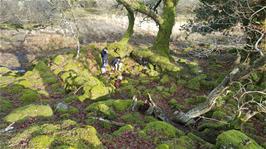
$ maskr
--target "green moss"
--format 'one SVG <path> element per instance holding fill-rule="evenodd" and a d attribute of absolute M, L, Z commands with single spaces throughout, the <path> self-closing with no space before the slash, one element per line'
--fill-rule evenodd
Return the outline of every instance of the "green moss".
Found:
<path fill-rule="evenodd" d="M 134 129 L 135 128 L 131 125 L 126 125 L 119 128 L 119 129 L 113 132 L 113 135 L 118 136 L 124 133 L 124 132 L 133 131 Z"/>
<path fill-rule="evenodd" d="M 158 54 L 152 52 L 151 50 L 147 49 L 142 49 L 138 50 L 135 50 L 132 52 L 133 56 L 138 57 L 145 58 L 149 60 L 149 62 L 156 66 L 159 66 L 155 68 L 161 68 L 160 70 L 166 71 L 169 72 L 178 72 L 182 69 L 180 67 L 170 62 L 171 61 L 167 58 L 169 57 L 162 56 Z"/>
<path fill-rule="evenodd" d="M 91 126 L 86 126 L 86 128 L 75 128 L 71 130 L 63 131 L 59 135 L 55 137 L 55 141 L 53 142 L 52 147 L 61 146 L 67 146 L 75 148 L 83 149 L 90 148 L 102 148 L 102 144 L 97 135 L 97 132 L 95 128 Z"/>
<path fill-rule="evenodd" d="M 167 144 L 161 144 L 157 146 L 156 149 L 170 149 L 169 145 Z"/>
<path fill-rule="evenodd" d="M 90 91 L 90 98 L 94 100 L 95 99 L 99 98 L 103 96 L 107 96 L 105 95 L 109 94 L 109 89 L 102 85 L 97 85 L 93 87 Z"/>
<path fill-rule="evenodd" d="M 182 109 L 183 107 L 184 106 L 180 104 L 175 100 L 177 99 L 172 99 L 167 103 L 172 107 L 170 108 L 177 109 Z"/>
<path fill-rule="evenodd" d="M 55 57 L 53 61 L 56 65 L 63 65 L 65 60 L 65 57 L 63 55 L 59 55 Z"/>
<path fill-rule="evenodd" d="M 61 128 L 62 126 L 62 129 L 70 128 L 71 127 L 79 125 L 77 124 L 78 123 L 72 120 L 68 119 L 69 120 L 64 120 L 62 123 Z"/>
<path fill-rule="evenodd" d="M 0 67 L 0 75 L 6 74 L 7 73 L 12 71 L 6 67 Z"/>
<path fill-rule="evenodd" d="M 192 105 L 197 105 L 197 104 L 205 102 L 207 99 L 206 97 L 202 96 L 198 96 L 193 98 L 189 98 L 185 101 L 189 104 Z"/>
<path fill-rule="evenodd" d="M 120 112 L 124 111 L 130 107 L 132 101 L 130 100 L 118 100 L 120 99 L 115 100 L 109 99 L 111 100 L 108 100 L 96 102 L 88 106 L 86 109 L 89 112 L 93 112 L 97 114 L 111 118 L 114 118 L 116 114 L 116 112 Z"/>
<path fill-rule="evenodd" d="M 31 82 L 28 80 L 23 80 L 21 81 L 17 84 L 21 85 L 26 88 L 31 88 L 33 86 Z"/>
<path fill-rule="evenodd" d="M 8 92 L 11 94 L 17 95 L 22 93 L 24 89 L 24 87 L 20 85 L 15 84 L 8 87 Z"/>
<path fill-rule="evenodd" d="M 29 143 L 29 148 L 40 149 L 49 148 L 54 139 L 54 137 L 46 135 L 41 135 L 37 136 L 31 139 Z"/>
<path fill-rule="evenodd" d="M 160 121 L 156 121 L 148 123 L 144 129 L 145 132 L 148 133 L 154 132 L 159 135 L 167 138 L 171 138 L 176 137 L 177 129 L 173 126 L 167 123 Z"/>
<path fill-rule="evenodd" d="M 11 102 L 3 97 L 0 96 L 0 112 L 5 112 L 12 108 L 13 106 Z"/>
<path fill-rule="evenodd" d="M 170 82 L 169 76 L 167 75 L 163 75 L 163 76 L 160 81 L 160 82 L 164 84 Z"/>
<path fill-rule="evenodd" d="M 40 97 L 38 94 L 38 92 L 30 89 L 24 89 L 21 98 L 20 96 L 20 100 L 24 101 L 22 102 L 25 103 L 31 103 L 38 100 Z"/>
<path fill-rule="evenodd" d="M 49 69 L 45 62 L 44 61 L 40 61 L 34 66 L 34 70 L 45 72 Z"/>
<path fill-rule="evenodd" d="M 219 120 L 224 120 L 227 116 L 228 115 L 224 112 L 220 110 L 217 110 L 213 112 L 212 117 L 213 118 Z"/>
<path fill-rule="evenodd" d="M 115 111 L 120 112 L 124 111 L 129 108 L 132 103 L 132 101 L 128 100 L 115 100 L 112 104 L 115 110 Z"/>
<path fill-rule="evenodd" d="M 60 130 L 60 125 L 48 124 L 44 124 L 40 126 L 39 131 L 40 129 L 40 134 L 51 134 L 56 132 Z"/>
<path fill-rule="evenodd" d="M 111 106 L 110 108 L 110 104 L 103 102 L 98 102 L 94 103 L 90 105 L 85 109 L 90 112 L 95 112 L 97 114 L 103 115 L 110 118 L 114 118 L 115 117 L 115 113 L 112 108 Z"/>
<path fill-rule="evenodd" d="M 186 136 L 182 136 L 179 138 L 178 139 L 177 143 L 175 147 L 181 149 L 196 149 L 196 148 L 193 143 L 193 141 L 190 137 Z"/>
<path fill-rule="evenodd" d="M 207 76 L 205 74 L 201 74 L 203 75 L 200 75 L 191 79 L 188 81 L 186 86 L 191 89 L 198 90 L 200 90 L 201 85 L 201 81 L 205 79 Z"/>
<path fill-rule="evenodd" d="M 32 126 L 28 128 L 22 132 L 18 133 L 13 137 L 10 139 L 9 144 L 16 145 L 18 145 L 21 141 L 31 138 L 33 134 L 34 133 L 40 130 L 40 127 L 38 126 Z"/>
<path fill-rule="evenodd" d="M 53 112 L 50 106 L 48 105 L 37 105 L 31 104 L 26 106 L 18 108 L 14 110 L 3 119 L 7 122 L 16 122 L 24 119 L 28 117 L 51 117 L 53 114 Z"/>
<path fill-rule="evenodd" d="M 224 132 L 217 137 L 216 148 L 221 148 L 219 149 L 226 148 L 243 149 L 262 149 L 264 148 L 259 145 L 252 139 L 243 133 L 239 131 L 235 130 L 229 130 Z"/>

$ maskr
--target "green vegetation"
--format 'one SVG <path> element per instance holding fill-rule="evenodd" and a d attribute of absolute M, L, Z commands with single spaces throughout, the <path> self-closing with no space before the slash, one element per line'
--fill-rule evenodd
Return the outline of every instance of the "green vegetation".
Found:
<path fill-rule="evenodd" d="M 3 119 L 7 122 L 16 122 L 24 119 L 30 117 L 49 117 L 53 116 L 53 112 L 50 106 L 48 105 L 37 105 L 31 104 L 26 106 L 18 108 L 14 110 Z"/>
<path fill-rule="evenodd" d="M 114 19 L 114 10 L 107 10 L 109 14 L 103 17 L 95 17 L 102 14 L 97 7 L 109 6 L 109 1 L 100 2 L 88 0 L 71 0 L 70 3 L 51 1 L 43 3 L 38 1 L 34 9 L 53 6 L 55 17 L 61 16 L 62 18 L 49 18 L 49 20 L 58 19 L 60 23 L 51 22 L 53 27 L 42 24 L 38 21 L 32 22 L 25 19 L 8 21 L 0 24 L 0 28 L 3 32 L 0 57 L 1 61 L 0 72 L 0 124 L 0 148 L 44 148 L 67 149 L 136 148 L 177 149 L 228 149 L 261 149 L 266 147 L 265 129 L 265 86 L 265 42 L 262 28 L 266 26 L 264 16 L 265 8 L 261 0 L 248 2 L 227 0 L 200 0 L 195 8 L 194 19 L 186 25 L 179 24 L 173 29 L 176 22 L 183 23 L 176 17 L 178 0 L 135 1 L 127 0 L 117 0 L 120 6 L 126 9 L 128 20 L 128 27 L 124 34 L 117 30 L 111 29 L 117 23 L 124 27 L 124 22 L 113 22 L 105 21 L 105 17 Z M 154 21 L 159 30 L 153 39 L 154 29 L 144 23 L 145 33 L 141 30 L 133 31 L 144 26 L 134 26 L 136 13 L 141 13 L 145 19 Z M 104 47 L 108 48 L 108 60 L 109 64 L 106 68 L 106 73 L 102 74 L 102 66 L 101 51 Z M 119 71 L 112 69 L 111 61 L 118 56 L 122 58 L 123 68 Z M 76 56 L 76 43 L 67 43 L 74 38 L 79 40 L 75 42 L 81 43 L 79 57 Z M 35 3 L 19 1 L 19 10 L 24 7 Z M 15 57 L 17 66 L 10 66 L 9 57 Z M 106 40 L 104 43 L 95 42 L 87 45 L 84 43 L 93 42 L 94 38 L 98 41 Z M 97 30 L 97 34 L 92 35 L 89 27 Z M 115 16 L 121 17 L 125 12 L 116 12 Z M 100 21 L 99 26 L 90 25 L 94 21 Z M 12 1 L 3 1 L 5 7 Z M 105 34 L 109 28 L 113 34 Z M 204 36 L 196 34 L 192 32 L 202 32 Z M 176 33 L 177 28 L 186 29 Z M 47 14 L 43 17 L 50 17 L 47 7 Z M 109 23 L 102 29 L 102 23 Z M 92 18 L 86 14 L 91 12 Z M 3 61 L 1 57 L 8 55 Z M 97 37 L 103 34 L 104 38 Z M 61 36 L 56 39 L 52 36 Z M 12 13 L 9 9 L 6 13 Z M 35 47 L 37 51 L 31 49 Z"/>
<path fill-rule="evenodd" d="M 245 149 L 262 149 L 264 148 L 259 145 L 252 139 L 241 132 L 236 130 L 230 130 L 225 132 L 224 132 L 220 135 L 217 137 L 217 141 L 216 146 L 218 148 L 228 148 Z"/>

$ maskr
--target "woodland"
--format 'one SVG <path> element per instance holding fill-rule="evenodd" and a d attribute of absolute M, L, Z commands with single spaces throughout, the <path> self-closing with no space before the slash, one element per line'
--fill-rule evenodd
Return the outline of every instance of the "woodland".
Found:
<path fill-rule="evenodd" d="M 11 0 L 0 0 L 0 6 L 0 149 L 106 149 L 250 149 L 266 149 L 266 4 L 266 0 Z"/>

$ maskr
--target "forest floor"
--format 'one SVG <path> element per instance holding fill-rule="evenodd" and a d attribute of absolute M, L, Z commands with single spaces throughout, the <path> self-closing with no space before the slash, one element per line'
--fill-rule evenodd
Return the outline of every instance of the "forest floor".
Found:
<path fill-rule="evenodd" d="M 127 27 L 126 17 L 90 15 L 92 16 L 80 16 L 79 24 L 83 34 L 81 36 L 82 49 L 80 59 L 75 59 L 75 42 L 71 36 L 64 37 L 61 28 L 48 28 L 41 30 L 33 30 L 29 35 L 27 30 L 1 30 L 0 64 L 8 67 L 0 67 L 0 148 L 117 148 L 176 148 L 201 149 L 219 147 L 217 136 L 231 131 L 228 122 L 234 119 L 237 102 L 231 98 L 222 97 L 217 103 L 216 108 L 205 114 L 203 118 L 196 119 L 196 123 L 192 125 L 170 124 L 157 119 L 154 115 L 148 115 L 144 112 L 148 109 L 145 104 L 149 93 L 154 102 L 166 113 L 167 117 L 172 118 L 175 111 L 186 111 L 205 101 L 208 94 L 218 85 L 234 66 L 235 54 L 228 49 L 234 50 L 231 45 L 241 44 L 242 40 L 232 40 L 241 35 L 237 32 L 229 38 L 219 34 L 214 34 L 203 36 L 196 34 L 192 35 L 185 41 L 183 32 L 177 31 L 184 22 L 180 22 L 174 29 L 171 44 L 171 63 L 178 67 L 179 71 L 166 71 L 155 63 L 149 63 L 146 69 L 137 58 L 131 55 L 123 59 L 124 67 L 121 72 L 108 71 L 107 75 L 100 75 L 100 69 L 101 61 L 99 55 L 100 50 L 109 43 L 119 39 Z M 250 137 L 237 133 L 233 135 L 244 140 L 233 140 L 239 144 L 251 137 L 261 145 L 266 145 L 265 116 L 259 114 L 243 126 L 242 131 Z M 141 18 L 138 18 L 134 36 L 130 42 L 135 51 L 149 47 L 153 41 L 156 30 L 149 30 L 155 26 L 153 22 L 144 22 L 140 28 Z M 137 109 L 132 110 L 133 96 L 138 98 Z M 252 141 L 243 146 L 250 147 L 259 146 Z M 25 74 L 18 72 L 17 68 L 26 70 Z M 121 82 L 117 79 L 121 74 L 124 78 Z M 111 55 L 111 59 L 115 56 Z"/>
<path fill-rule="evenodd" d="M 1 66 L 1 85 L 0 135 L 1 148 L 44 148 L 48 147 L 101 148 L 151 148 L 167 146 L 171 148 L 210 148 L 215 146 L 217 136 L 229 128 L 225 125 L 235 116 L 232 112 L 235 107 L 235 102 L 230 99 L 218 102 L 217 108 L 206 114 L 212 119 L 199 118 L 195 124 L 186 126 L 179 124 L 172 125 L 158 120 L 154 115 L 145 115 L 145 102 L 148 98 L 148 92 L 154 101 L 166 114 L 170 119 L 175 111 L 186 111 L 205 101 L 209 92 L 218 85 L 227 73 L 233 68 L 234 54 L 224 53 L 215 54 L 200 58 L 192 56 L 190 51 L 183 50 L 172 54 L 176 66 L 181 70 L 177 72 L 168 72 L 161 69 L 155 64 L 148 64 L 147 69 L 131 56 L 123 59 L 124 67 L 122 72 L 116 72 L 109 70 L 106 75 L 101 75 L 99 69 L 101 64 L 99 55 L 100 51 L 107 43 L 95 43 L 82 47 L 81 58 L 75 59 L 74 50 L 35 60 L 29 65 L 25 74 Z M 245 132 L 261 143 L 265 142 L 265 133 L 263 133 L 265 126 L 260 117 L 255 118 L 245 125 Z M 133 96 L 138 98 L 138 109 L 132 112 Z M 117 79 L 121 74 L 124 78 L 120 83 Z M 4 130 L 9 124 L 13 124 L 10 130 Z"/>

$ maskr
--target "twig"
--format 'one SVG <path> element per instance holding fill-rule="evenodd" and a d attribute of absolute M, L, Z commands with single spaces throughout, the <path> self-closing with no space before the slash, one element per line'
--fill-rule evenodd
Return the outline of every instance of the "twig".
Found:
<path fill-rule="evenodd" d="M 127 124 L 124 123 L 113 121 L 99 117 L 88 117 L 95 120 L 97 120 L 111 124 L 118 126 L 123 126 Z"/>
<path fill-rule="evenodd" d="M 12 126 L 16 123 L 14 122 L 12 123 L 6 127 L 6 128 L 1 130 L 0 132 L 6 132 L 11 130 L 15 128 Z"/>

